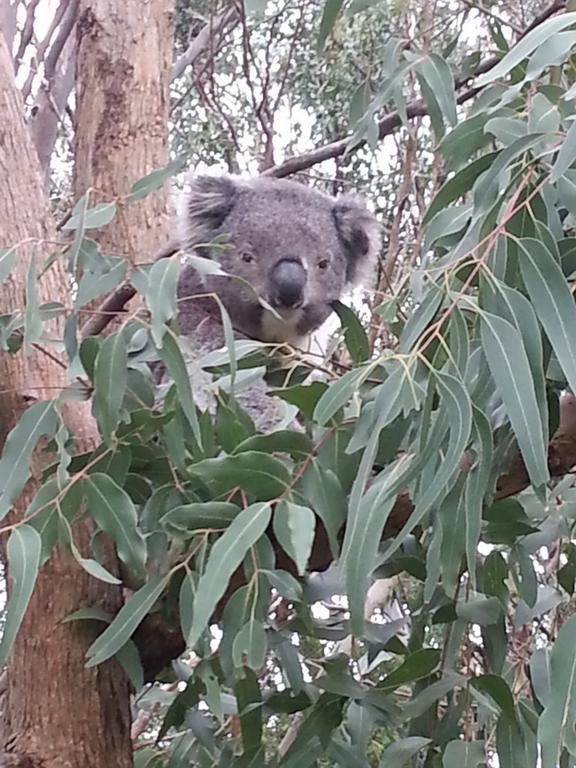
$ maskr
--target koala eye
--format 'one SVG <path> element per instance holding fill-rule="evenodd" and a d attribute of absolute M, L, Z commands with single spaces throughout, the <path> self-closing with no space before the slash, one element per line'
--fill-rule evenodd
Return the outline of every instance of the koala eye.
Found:
<path fill-rule="evenodd" d="M 246 263 L 253 263 L 254 259 L 254 257 L 251 252 L 246 251 L 241 254 L 241 259 Z"/>
<path fill-rule="evenodd" d="M 318 267 L 320 270 L 324 270 L 328 268 L 329 264 L 329 263 L 328 259 L 320 259 L 318 263 Z"/>

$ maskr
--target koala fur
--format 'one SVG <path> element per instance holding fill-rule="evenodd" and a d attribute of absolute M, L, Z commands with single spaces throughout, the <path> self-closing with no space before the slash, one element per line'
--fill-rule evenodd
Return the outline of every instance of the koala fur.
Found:
<path fill-rule="evenodd" d="M 231 176 L 215 177 L 190 175 L 178 219 L 180 245 L 183 250 L 216 260 L 225 273 L 243 278 L 251 289 L 238 280 L 220 275 L 201 275 L 190 265 L 183 267 L 178 286 L 179 308 L 178 324 L 190 347 L 189 368 L 198 407 L 208 408 L 214 394 L 210 377 L 195 363 L 203 354 L 225 346 L 225 341 L 218 306 L 207 294 L 216 294 L 225 306 L 235 330 L 241 335 L 267 342 L 288 342 L 305 350 L 310 334 L 320 327 L 332 312 L 332 304 L 351 286 L 359 284 L 372 267 L 380 249 L 380 233 L 377 221 L 360 200 L 347 195 L 337 199 L 292 181 L 261 177 L 249 180 Z M 291 416 L 279 410 L 287 405 L 269 396 L 265 381 L 259 380 L 237 395 L 237 400 L 253 419 L 258 430 L 265 431 L 290 422 Z M 261 304 L 258 297 L 274 308 L 276 314 Z"/>
<path fill-rule="evenodd" d="M 380 248 L 380 233 L 377 221 L 360 200 L 347 195 L 336 199 L 293 181 L 261 177 L 249 180 L 229 176 L 219 177 L 196 176 L 190 178 L 179 219 L 181 245 L 183 249 L 213 258 L 226 273 L 243 278 L 254 290 L 229 277 L 211 275 L 202 277 L 203 291 L 217 294 L 225 306 L 236 329 L 253 338 L 269 342 L 288 342 L 298 346 L 330 316 L 333 303 L 351 286 L 360 282 L 374 263 Z M 196 330 L 187 317 L 190 303 L 183 298 L 197 292 L 198 276 L 193 267 L 185 267 L 179 285 L 181 330 L 187 335 Z M 258 296 L 273 307 L 277 316 L 259 302 Z"/>

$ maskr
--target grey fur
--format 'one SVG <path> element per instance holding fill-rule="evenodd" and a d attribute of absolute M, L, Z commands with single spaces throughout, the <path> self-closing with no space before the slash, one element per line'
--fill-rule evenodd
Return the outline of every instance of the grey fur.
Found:
<path fill-rule="evenodd" d="M 332 311 L 331 305 L 351 286 L 365 280 L 380 251 L 380 227 L 361 200 L 349 195 L 336 199 L 293 181 L 261 177 L 247 180 L 229 176 L 222 177 L 190 176 L 179 217 L 180 237 L 182 248 L 216 259 L 226 272 L 244 278 L 255 291 L 248 290 L 237 281 L 222 276 L 206 276 L 203 280 L 205 291 L 217 293 L 229 312 L 234 326 L 249 336 L 266 341 L 286 341 L 297 344 L 322 325 Z M 270 304 L 274 303 L 272 276 L 279 262 L 294 261 L 304 266 L 306 274 L 301 307 L 277 307 L 284 323 L 261 306 L 255 293 Z M 181 280 L 180 298 L 196 279 L 190 275 L 191 268 L 185 268 Z M 187 320 L 188 302 L 181 302 L 181 325 L 185 333 L 193 330 Z"/>
<path fill-rule="evenodd" d="M 379 224 L 360 199 L 345 195 L 336 199 L 292 181 L 261 177 L 249 180 L 229 176 L 215 177 L 190 175 L 178 217 L 180 245 L 185 251 L 217 260 L 224 272 L 243 278 L 253 290 L 228 277 L 209 275 L 200 276 L 192 266 L 184 266 L 178 285 L 180 328 L 191 344 L 191 373 L 194 389 L 198 393 L 199 375 L 195 361 L 205 353 L 225 345 L 217 304 L 210 298 L 198 298 L 198 294 L 217 294 L 226 308 L 235 329 L 243 335 L 264 341 L 288 342 L 303 348 L 311 333 L 318 329 L 332 312 L 332 304 L 350 287 L 363 281 L 373 268 L 381 246 Z M 284 414 L 278 410 L 278 402 L 268 396 L 265 383 L 261 380 L 237 398 L 262 431 L 277 427 Z M 201 409 L 209 404 L 206 398 L 209 382 L 203 373 L 200 388 L 204 394 L 197 401 Z M 276 306 L 279 317 L 263 307 L 257 297 Z"/>

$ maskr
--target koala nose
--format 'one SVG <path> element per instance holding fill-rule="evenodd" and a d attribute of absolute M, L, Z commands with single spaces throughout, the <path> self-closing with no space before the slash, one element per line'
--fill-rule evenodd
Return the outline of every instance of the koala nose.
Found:
<path fill-rule="evenodd" d="M 271 290 L 271 301 L 274 306 L 288 308 L 297 308 L 303 303 L 304 295 L 304 289 L 306 282 L 306 272 L 300 261 L 289 259 L 284 259 L 276 264 L 270 276 Z"/>

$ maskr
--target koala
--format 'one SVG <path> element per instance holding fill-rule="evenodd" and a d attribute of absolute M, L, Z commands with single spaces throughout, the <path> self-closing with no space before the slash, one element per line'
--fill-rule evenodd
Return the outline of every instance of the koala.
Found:
<path fill-rule="evenodd" d="M 217 294 L 225 306 L 234 327 L 245 335 L 266 342 L 286 342 L 302 348 L 311 333 L 323 324 L 332 312 L 332 304 L 350 287 L 361 282 L 374 263 L 380 249 L 380 229 L 376 220 L 361 201 L 351 196 L 343 196 L 337 199 L 293 181 L 263 177 L 247 180 L 230 176 L 217 177 L 191 176 L 179 216 L 179 238 L 182 249 L 215 259 L 226 273 L 242 278 L 249 286 L 228 277 L 210 275 L 199 278 L 196 270 L 189 266 L 184 268 L 179 283 L 180 314 L 179 321 L 182 332 L 188 336 L 196 331 L 197 321 L 186 298 L 202 291 Z M 259 299 L 272 307 L 272 312 Z"/>
<path fill-rule="evenodd" d="M 242 279 L 213 274 L 202 275 L 190 265 L 183 266 L 178 283 L 179 314 L 177 322 L 189 348 L 187 362 L 197 406 L 203 410 L 213 407 L 215 393 L 212 379 L 201 367 L 202 355 L 226 346 L 219 307 L 210 294 L 216 294 L 225 307 L 237 334 L 266 342 L 289 343 L 306 351 L 311 334 L 320 327 L 332 312 L 332 304 L 350 287 L 361 282 L 373 265 L 380 248 L 379 224 L 361 201 L 349 196 L 336 199 L 292 181 L 261 177 L 249 180 L 231 176 L 213 177 L 190 175 L 178 218 L 178 239 L 181 249 L 217 261 L 224 272 Z M 295 426 L 293 409 L 270 394 L 265 382 L 261 378 L 236 395 L 237 401 L 253 420 L 259 431 Z"/>

